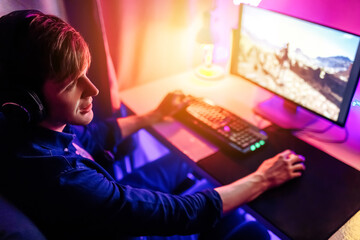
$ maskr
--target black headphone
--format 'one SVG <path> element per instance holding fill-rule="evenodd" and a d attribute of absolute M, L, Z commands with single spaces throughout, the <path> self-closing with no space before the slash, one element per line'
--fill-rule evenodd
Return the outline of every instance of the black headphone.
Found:
<path fill-rule="evenodd" d="M 27 41 L 26 34 L 30 23 L 36 15 L 41 15 L 42 13 L 36 10 L 21 10 L 19 11 L 15 11 L 1 17 L 0 20 L 0 29 L 2 33 L 0 41 L 3 46 L 9 46 L 8 48 L 4 47 L 0 58 L 2 63 L 3 73 L 0 80 L 0 111 L 9 121 L 23 124 L 40 122 L 45 117 L 45 109 L 38 95 L 27 87 L 22 85 L 22 81 L 18 81 L 15 79 L 30 80 L 24 78 L 24 76 L 17 74 L 18 68 L 12 68 L 21 59 L 22 55 L 21 48 L 17 45 L 18 41 Z M 13 70 L 6 71 L 4 71 L 9 68 Z M 14 49 L 19 49 L 15 52 L 14 54 Z"/>
<path fill-rule="evenodd" d="M 1 91 L 0 94 L 0 112 L 3 112 L 6 118 L 12 121 L 20 123 L 26 123 L 26 124 L 39 122 L 44 119 L 45 113 L 45 108 L 37 94 L 34 91 L 22 89 L 15 89 L 17 90 Z"/>

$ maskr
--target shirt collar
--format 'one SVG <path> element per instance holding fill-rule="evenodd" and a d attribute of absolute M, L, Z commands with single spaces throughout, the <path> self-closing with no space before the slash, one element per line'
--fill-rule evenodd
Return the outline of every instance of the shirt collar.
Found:
<path fill-rule="evenodd" d="M 68 125 L 64 128 L 63 132 L 59 132 L 55 131 L 45 128 L 39 126 L 34 128 L 31 135 L 32 135 L 33 140 L 39 144 L 39 145 L 52 149 L 68 147 L 72 142 L 75 138 L 77 136 L 73 133 L 70 125 Z"/>

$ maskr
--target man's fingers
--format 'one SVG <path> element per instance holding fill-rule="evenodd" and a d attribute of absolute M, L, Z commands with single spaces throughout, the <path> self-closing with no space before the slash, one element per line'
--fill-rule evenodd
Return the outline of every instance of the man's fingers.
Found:
<path fill-rule="evenodd" d="M 305 157 L 301 155 L 294 154 L 290 156 L 288 160 L 289 160 L 292 165 L 294 165 L 298 163 L 304 163 L 305 161 Z"/>
<path fill-rule="evenodd" d="M 180 96 L 180 94 L 184 95 L 182 91 L 183 90 L 175 90 L 171 93 L 175 94 L 179 94 Z"/>
<path fill-rule="evenodd" d="M 290 150 L 289 149 L 285 150 L 282 152 L 278 154 L 285 159 L 288 159 L 291 154 L 292 154 L 294 153 Z"/>
<path fill-rule="evenodd" d="M 295 154 L 293 151 L 289 150 L 285 150 L 285 151 L 281 153 L 281 155 L 288 166 L 288 170 L 291 172 L 291 176 L 293 177 L 297 177 L 301 176 L 303 171 L 305 171 L 305 158 L 304 156 Z"/>
<path fill-rule="evenodd" d="M 292 171 L 304 171 L 306 168 L 304 164 L 303 163 L 299 163 L 295 165 L 294 165 L 292 169 L 294 170 Z"/>
<path fill-rule="evenodd" d="M 292 173 L 292 177 L 294 177 L 292 178 L 301 177 L 303 173 L 299 171 L 297 172 Z"/>

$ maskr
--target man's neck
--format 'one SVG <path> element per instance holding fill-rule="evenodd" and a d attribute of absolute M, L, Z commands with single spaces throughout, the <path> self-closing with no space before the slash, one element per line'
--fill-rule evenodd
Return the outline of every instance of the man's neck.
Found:
<path fill-rule="evenodd" d="M 64 129 L 66 125 L 64 124 L 62 124 L 50 123 L 46 121 L 43 121 L 39 123 L 39 126 L 55 131 L 59 132 L 63 132 Z"/>

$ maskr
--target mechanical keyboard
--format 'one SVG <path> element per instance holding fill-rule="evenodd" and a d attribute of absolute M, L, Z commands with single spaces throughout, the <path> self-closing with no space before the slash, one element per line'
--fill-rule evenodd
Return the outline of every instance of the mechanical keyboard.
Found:
<path fill-rule="evenodd" d="M 247 153 L 255 151 L 265 145 L 268 137 L 265 132 L 240 117 L 225 109 L 212 103 L 209 99 L 197 98 L 193 96 L 189 96 L 190 100 L 189 105 L 176 114 L 175 118 L 186 125 L 196 130 L 210 140 L 211 140 L 221 147 L 230 147 L 243 153 Z"/>

